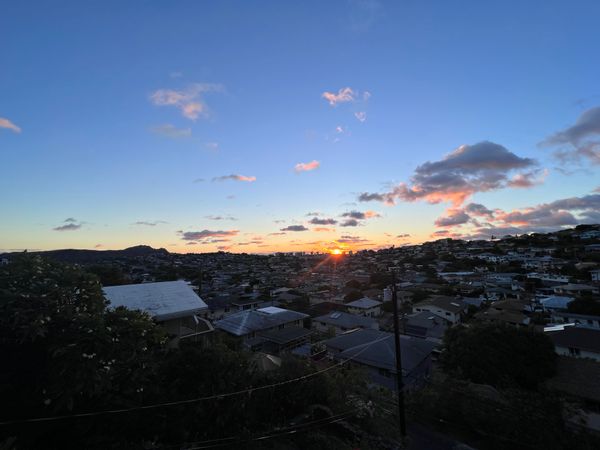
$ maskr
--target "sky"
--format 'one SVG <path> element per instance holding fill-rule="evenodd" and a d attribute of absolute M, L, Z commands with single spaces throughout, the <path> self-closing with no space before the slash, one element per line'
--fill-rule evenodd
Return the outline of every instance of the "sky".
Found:
<path fill-rule="evenodd" d="M 247 252 L 359 250 L 406 245 L 447 237 L 472 239 L 560 229 L 582 223 L 600 223 L 600 64 L 598 57 L 600 3 L 596 1 L 482 2 L 341 0 L 289 2 L 271 1 L 31 1 L 3 2 L 0 21 L 0 250 L 77 248 L 118 249 L 143 243 L 175 252 Z"/>

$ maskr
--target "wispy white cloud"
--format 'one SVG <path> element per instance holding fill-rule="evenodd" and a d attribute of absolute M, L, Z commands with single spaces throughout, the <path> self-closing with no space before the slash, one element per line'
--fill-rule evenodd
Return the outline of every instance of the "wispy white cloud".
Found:
<path fill-rule="evenodd" d="M 358 121 L 359 120 L 362 124 L 363 123 L 366 121 L 367 117 L 367 113 L 363 111 L 358 111 L 360 112 L 355 112 L 354 115 Z"/>
<path fill-rule="evenodd" d="M 19 127 L 9 120 L 5 118 L 0 117 L 0 128 L 2 128 L 10 130 L 16 133 L 21 133 L 21 128 Z"/>
<path fill-rule="evenodd" d="M 161 89 L 157 90 L 150 95 L 150 101 L 157 106 L 173 106 L 178 108 L 184 117 L 194 121 L 200 117 L 209 117 L 209 109 L 202 96 L 207 93 L 220 92 L 224 91 L 223 85 L 211 83 L 196 83 L 183 90 Z"/>
<path fill-rule="evenodd" d="M 211 141 L 213 142 L 205 142 L 204 145 L 205 148 L 212 151 L 216 151 L 219 150 L 219 143 L 217 142 Z"/>

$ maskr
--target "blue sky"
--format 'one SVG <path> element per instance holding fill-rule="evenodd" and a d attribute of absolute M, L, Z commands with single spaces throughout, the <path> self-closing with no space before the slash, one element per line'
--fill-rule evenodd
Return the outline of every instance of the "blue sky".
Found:
<path fill-rule="evenodd" d="M 5 3 L 0 20 L 2 59 L 0 67 L 0 249 L 116 248 L 143 243 L 179 251 L 263 251 L 338 248 L 374 248 L 449 236 L 475 236 L 554 229 L 576 223 L 599 221 L 598 182 L 600 122 L 600 65 L 596 60 L 600 6 L 597 2 L 435 2 L 409 1 L 253 2 L 140 1 L 32 2 Z M 372 212 L 352 226 L 344 226 L 349 211 Z M 229 175 L 249 176 L 254 181 L 214 180 Z M 296 164 L 318 162 L 315 170 L 295 171 Z M 380 194 L 378 200 L 359 202 L 360 193 Z M 446 155 L 463 145 L 459 157 L 450 165 Z M 309 223 L 315 217 L 336 221 L 327 226 Z M 427 162 L 441 162 L 434 173 L 421 166 Z M 475 213 L 471 204 L 484 205 L 491 213 Z M 280 231 L 290 225 L 303 225 L 307 231 Z M 466 180 L 468 194 L 456 200 Z M 501 149 L 476 143 L 487 142 L 500 145 Z M 573 128 L 579 119 L 586 127 Z"/>

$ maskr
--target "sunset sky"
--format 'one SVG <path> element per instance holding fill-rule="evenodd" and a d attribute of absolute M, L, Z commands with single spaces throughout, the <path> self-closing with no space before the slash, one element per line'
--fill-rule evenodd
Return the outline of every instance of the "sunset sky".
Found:
<path fill-rule="evenodd" d="M 259 252 L 375 248 L 421 242 L 447 236 L 471 238 L 557 229 L 581 223 L 600 223 L 600 63 L 598 59 L 600 1 L 493 2 L 403 1 L 81 1 L 24 2 L 3 2 L 0 19 L 0 249 L 122 248 L 143 243 L 177 252 Z"/>

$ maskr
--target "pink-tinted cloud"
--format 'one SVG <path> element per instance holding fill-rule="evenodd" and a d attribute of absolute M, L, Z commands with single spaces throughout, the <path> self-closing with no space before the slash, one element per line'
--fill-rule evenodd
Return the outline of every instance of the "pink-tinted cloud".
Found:
<path fill-rule="evenodd" d="M 431 203 L 450 202 L 456 207 L 462 205 L 469 197 L 478 192 L 485 192 L 510 187 L 509 172 L 533 167 L 537 164 L 534 159 L 520 157 L 500 145 L 487 141 L 476 144 L 461 146 L 439 161 L 427 162 L 417 167 L 411 179 L 411 184 L 401 183 L 393 187 L 390 191 L 382 193 L 363 193 L 358 196 L 359 201 L 382 201 L 393 206 L 397 200 L 412 202 L 421 200 Z"/>
<path fill-rule="evenodd" d="M 452 227 L 462 225 L 466 223 L 470 220 L 470 216 L 463 210 L 459 209 L 452 209 L 448 211 L 446 216 L 439 217 L 435 222 L 435 225 L 439 227 Z"/>
<path fill-rule="evenodd" d="M 332 218 L 322 218 L 314 217 L 308 222 L 314 225 L 335 225 L 338 221 Z"/>
<path fill-rule="evenodd" d="M 227 175 L 216 177 L 214 177 L 212 181 L 224 181 L 229 180 L 247 182 L 252 182 L 256 181 L 256 177 L 254 176 L 248 176 L 236 174 L 230 174 L 232 175 Z"/>
<path fill-rule="evenodd" d="M 5 118 L 0 117 L 0 128 L 2 128 L 7 129 L 16 133 L 21 133 L 22 129 L 9 120 Z"/>
<path fill-rule="evenodd" d="M 337 94 L 332 92 L 327 92 L 327 91 L 322 94 L 322 98 L 328 101 L 331 106 L 335 106 L 339 103 L 351 102 L 354 101 L 357 94 L 349 87 L 346 87 L 339 90 Z"/>
<path fill-rule="evenodd" d="M 314 230 L 312 231 L 319 232 L 335 232 L 335 228 L 321 227 L 316 227 L 312 229 Z"/>
<path fill-rule="evenodd" d="M 515 174 L 507 183 L 507 187 L 518 188 L 530 188 L 544 183 L 545 179 L 548 174 L 547 170 L 541 171 L 537 170 L 527 172 Z"/>
<path fill-rule="evenodd" d="M 316 160 L 306 163 L 299 163 L 295 165 L 294 169 L 296 173 L 298 173 L 306 171 L 311 171 L 316 169 L 320 166 L 320 162 Z"/>

